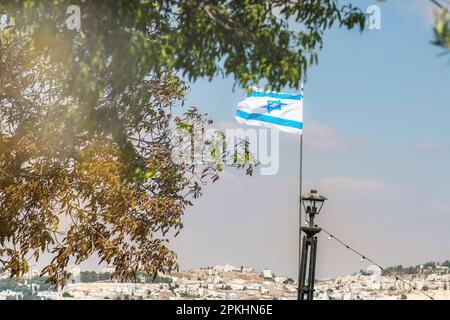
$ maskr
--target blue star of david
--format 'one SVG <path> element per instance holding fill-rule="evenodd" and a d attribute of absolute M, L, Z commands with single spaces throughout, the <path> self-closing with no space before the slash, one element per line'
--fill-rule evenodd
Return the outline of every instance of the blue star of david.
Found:
<path fill-rule="evenodd" d="M 270 113 L 274 110 L 281 110 L 281 108 L 283 105 L 287 105 L 286 103 L 282 103 L 281 100 L 270 100 L 266 103 L 268 104 L 262 108 L 267 108 L 267 112 Z"/>

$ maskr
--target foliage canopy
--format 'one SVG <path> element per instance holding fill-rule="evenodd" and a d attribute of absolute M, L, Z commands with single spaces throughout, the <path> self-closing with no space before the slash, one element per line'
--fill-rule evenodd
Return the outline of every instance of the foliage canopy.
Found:
<path fill-rule="evenodd" d="M 364 14 L 350 5 L 340 7 L 335 0 L 290 1 L 286 0 L 232 1 L 167 0 L 63 1 L 4 0 L 0 5 L 0 12 L 8 16 L 9 26 L 0 30 L 0 264 L 15 277 L 28 272 L 30 258 L 38 259 L 43 253 L 51 254 L 52 260 L 43 270 L 53 284 L 62 285 L 68 279 L 67 264 L 83 262 L 93 255 L 116 268 L 113 277 L 127 279 L 135 277 L 140 270 L 152 276 L 159 271 L 170 271 L 177 268 L 176 255 L 167 246 L 169 232 L 181 230 L 183 210 L 201 195 L 201 187 L 208 179 L 217 180 L 220 164 L 206 165 L 175 163 L 170 155 L 175 145 L 170 135 L 177 126 L 189 131 L 195 122 L 204 128 L 211 122 L 192 107 L 176 118 L 172 108 L 182 104 L 188 88 L 176 75 L 181 75 L 192 82 L 201 77 L 212 78 L 220 74 L 234 76 L 237 85 L 244 87 L 265 80 L 274 90 L 284 86 L 297 87 L 310 65 L 316 63 L 324 31 L 335 25 L 347 28 L 364 28 Z M 81 32 L 66 29 L 66 7 L 79 4 L 81 11 Z M 251 174 L 253 169 L 248 152 L 235 165 Z M 297 30 L 290 29 L 290 23 L 296 23 Z"/>

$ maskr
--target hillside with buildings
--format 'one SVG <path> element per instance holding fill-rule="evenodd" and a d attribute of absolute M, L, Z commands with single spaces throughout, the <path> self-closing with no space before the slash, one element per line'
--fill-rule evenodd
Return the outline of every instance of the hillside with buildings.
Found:
<path fill-rule="evenodd" d="M 77 266 L 69 269 L 73 276 L 69 284 L 63 289 L 58 290 L 45 283 L 45 279 L 37 276 L 38 270 L 30 272 L 29 276 L 18 281 L 11 279 L 5 273 L 0 280 L 0 300 L 28 299 L 45 300 L 50 299 L 54 300 L 71 299 L 83 300 L 88 299 L 145 300 L 214 299 L 225 300 L 244 299 L 283 300 L 296 299 L 297 287 L 295 280 L 286 277 L 276 275 L 270 270 L 257 271 L 249 267 L 237 267 L 230 265 L 218 266 L 191 270 L 159 276 L 154 279 L 149 279 L 140 274 L 134 283 L 122 283 L 110 280 L 112 268 L 104 268 L 102 272 L 81 272 Z M 379 272 L 377 268 L 334 279 L 317 281 L 315 288 L 315 298 L 322 300 L 368 300 L 428 299 L 426 295 L 439 299 L 450 299 L 450 262 L 439 263 L 432 262 L 413 267 L 396 266 L 387 269 L 389 274 Z M 419 289 L 414 291 L 413 286 Z"/>

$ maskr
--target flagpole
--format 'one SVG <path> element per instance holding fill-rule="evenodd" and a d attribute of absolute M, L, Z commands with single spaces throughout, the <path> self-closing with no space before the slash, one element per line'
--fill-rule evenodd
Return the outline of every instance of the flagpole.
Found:
<path fill-rule="evenodd" d="M 302 271 L 302 234 L 301 230 L 302 222 L 302 190 L 303 168 L 303 130 L 301 131 L 299 142 L 299 224 L 298 228 L 299 246 L 298 250 L 299 254 L 298 261 L 298 282 L 297 299 L 300 300 L 302 299 L 301 294 L 301 286 L 303 285 L 301 277 Z M 303 83 L 301 83 L 301 92 L 303 101 L 304 103 L 304 94 Z M 302 123 L 304 120 L 302 116 Z"/>
<path fill-rule="evenodd" d="M 299 241 L 299 246 L 298 269 L 298 292 L 297 299 L 301 301 L 300 293 L 301 287 L 301 264 L 302 236 L 301 232 L 302 218 L 302 178 L 303 156 L 303 134 L 302 132 L 300 136 L 299 151 L 299 227 L 298 231 Z"/>

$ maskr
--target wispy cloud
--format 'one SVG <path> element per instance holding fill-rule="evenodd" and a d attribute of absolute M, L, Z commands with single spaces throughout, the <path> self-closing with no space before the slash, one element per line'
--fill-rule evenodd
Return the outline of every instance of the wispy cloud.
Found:
<path fill-rule="evenodd" d="M 231 129 L 246 128 L 243 126 L 236 122 L 228 121 L 224 120 L 226 121 L 221 121 L 217 123 L 214 123 L 213 126 L 221 130 Z"/>
<path fill-rule="evenodd" d="M 436 210 L 441 213 L 450 214 L 450 205 L 444 204 L 437 204 L 435 207 Z"/>
<path fill-rule="evenodd" d="M 342 143 L 341 139 L 339 138 L 335 129 L 328 125 L 315 121 L 311 121 L 305 129 L 305 143 L 306 143 L 315 147 L 326 149 L 332 149 L 340 147 Z"/>
<path fill-rule="evenodd" d="M 420 151 L 433 152 L 435 152 L 442 151 L 444 148 L 445 147 L 443 143 L 436 141 L 420 141 L 416 143 L 415 148 Z"/>
<path fill-rule="evenodd" d="M 382 182 L 372 178 L 362 179 L 358 179 L 350 177 L 328 177 L 322 179 L 317 182 L 317 184 L 321 189 L 328 190 L 338 190 L 342 192 L 360 193 L 381 194 L 391 194 L 398 193 L 398 190 Z"/>
<path fill-rule="evenodd" d="M 430 27 L 434 25 L 434 13 L 436 10 L 436 6 L 433 5 L 431 1 L 421 0 L 396 0 L 397 7 L 407 12 L 414 14 L 420 18 L 421 18 L 424 23 Z"/>
<path fill-rule="evenodd" d="M 320 149 L 333 150 L 340 149 L 346 147 L 356 147 L 360 148 L 369 146 L 370 144 L 367 140 L 359 138 L 353 137 L 348 138 L 340 135 L 335 128 L 327 124 L 316 121 L 312 121 L 308 123 L 305 129 L 305 143 L 309 145 Z"/>

